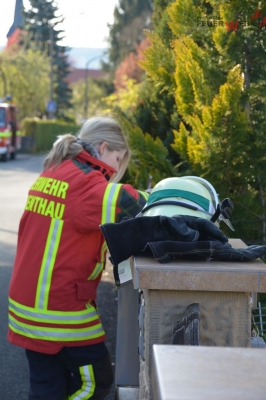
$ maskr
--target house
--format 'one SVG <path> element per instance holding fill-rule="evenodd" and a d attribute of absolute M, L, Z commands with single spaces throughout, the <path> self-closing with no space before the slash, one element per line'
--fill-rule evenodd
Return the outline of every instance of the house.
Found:
<path fill-rule="evenodd" d="M 19 39 L 22 28 L 24 26 L 24 22 L 23 11 L 24 11 L 23 0 L 16 0 L 14 17 L 14 21 L 7 34 L 7 42 L 6 47 L 8 47 L 15 43 L 17 43 Z"/>
<path fill-rule="evenodd" d="M 91 77 L 89 78 L 97 79 L 102 77 L 106 75 L 106 74 L 104 71 L 95 69 L 84 69 L 72 68 L 70 73 L 67 78 L 67 82 L 70 84 L 75 83 L 81 80 L 86 80 L 86 77 Z"/>

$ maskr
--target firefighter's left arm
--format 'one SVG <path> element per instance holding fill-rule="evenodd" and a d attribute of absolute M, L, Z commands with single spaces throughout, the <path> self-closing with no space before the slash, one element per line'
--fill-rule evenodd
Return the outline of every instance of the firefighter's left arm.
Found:
<path fill-rule="evenodd" d="M 120 190 L 117 198 L 116 209 L 116 222 L 120 222 L 124 218 L 134 218 L 143 208 L 147 201 L 149 195 L 147 192 L 134 189 L 131 185 L 123 184 Z"/>

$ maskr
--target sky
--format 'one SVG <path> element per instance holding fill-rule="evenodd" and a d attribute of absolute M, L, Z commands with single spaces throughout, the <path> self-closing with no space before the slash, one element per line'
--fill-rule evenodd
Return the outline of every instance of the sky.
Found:
<path fill-rule="evenodd" d="M 107 44 L 105 40 L 108 36 L 108 30 L 107 23 L 113 23 L 113 10 L 120 0 L 56 0 L 55 3 L 58 7 L 61 15 L 66 18 L 61 26 L 57 26 L 65 31 L 65 38 L 62 42 L 62 45 L 72 47 L 101 48 L 106 48 Z M 0 20 L 0 46 L 5 46 L 6 42 L 6 35 L 13 22 L 16 0 L 5 0 L 3 7 L 1 7 Z M 29 0 L 23 0 L 23 3 L 26 10 L 29 6 Z"/>

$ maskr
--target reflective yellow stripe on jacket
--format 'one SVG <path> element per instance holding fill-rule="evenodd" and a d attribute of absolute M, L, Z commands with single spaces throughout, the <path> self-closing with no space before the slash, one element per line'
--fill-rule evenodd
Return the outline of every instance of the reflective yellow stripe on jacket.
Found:
<path fill-rule="evenodd" d="M 103 198 L 102 211 L 101 224 L 109 222 L 115 222 L 116 214 L 116 208 L 117 198 L 120 191 L 122 185 L 114 183 L 109 183 L 106 188 L 105 193 Z M 105 240 L 101 249 L 101 261 L 97 263 L 92 273 L 89 278 L 89 280 L 96 279 L 104 268 L 105 261 L 105 257 L 107 246 Z"/>
<path fill-rule="evenodd" d="M 15 332 L 19 334 L 24 336 L 41 340 L 56 341 L 63 341 L 68 342 L 79 341 L 97 338 L 104 335 L 104 332 L 101 323 L 89 327 L 81 328 L 76 328 L 44 327 L 36 326 L 29 324 L 16 320 L 13 316 L 9 315 L 9 327 Z"/>
<path fill-rule="evenodd" d="M 9 298 L 9 310 L 13 312 L 16 316 L 33 321 L 37 322 L 61 324 L 71 324 L 71 325 L 84 323 L 91 322 L 96 319 L 98 319 L 98 315 L 94 307 L 87 305 L 86 309 L 81 311 L 69 312 L 58 311 L 46 310 L 41 310 L 36 308 L 24 306 L 13 300 Z"/>
<path fill-rule="evenodd" d="M 68 342 L 92 339 L 105 335 L 101 324 L 98 319 L 98 315 L 94 307 L 88 304 L 85 310 L 79 311 L 66 312 L 49 310 L 41 310 L 35 307 L 33 308 L 22 305 L 9 298 L 9 311 L 11 311 L 13 315 L 9 314 L 9 325 L 10 329 L 17 333 L 26 337 L 51 341 L 63 341 Z M 32 323 L 34 322 L 47 324 L 51 326 L 37 326 Z M 94 325 L 84 328 L 84 324 L 93 322 L 95 321 Z M 18 317 L 22 318 L 28 322 L 21 322 Z M 75 327 L 68 328 L 69 325 L 75 325 Z M 61 325 L 66 325 L 63 329 Z"/>
<path fill-rule="evenodd" d="M 48 300 L 51 282 L 52 274 L 56 258 L 57 251 L 59 246 L 64 221 L 56 219 L 51 219 L 51 222 L 43 258 L 38 282 L 37 291 L 35 301 L 35 307 L 39 309 L 47 309 L 48 304 Z"/>

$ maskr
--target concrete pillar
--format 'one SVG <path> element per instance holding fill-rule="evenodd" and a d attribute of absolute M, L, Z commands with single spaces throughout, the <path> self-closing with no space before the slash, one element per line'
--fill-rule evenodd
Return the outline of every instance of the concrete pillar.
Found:
<path fill-rule="evenodd" d="M 142 290 L 144 318 L 141 328 L 144 350 L 140 362 L 140 374 L 139 378 L 140 388 L 140 400 L 153 400 L 151 379 L 152 373 L 152 348 L 154 344 L 164 344 L 171 345 L 173 337 L 173 328 L 177 321 L 181 319 L 190 303 L 198 303 L 200 312 L 199 337 L 201 346 L 232 347 L 250 347 L 251 339 L 251 293 L 266 292 L 266 266 L 260 259 L 252 262 L 219 262 L 214 260 L 210 261 L 187 261 L 177 260 L 163 265 L 150 257 L 137 256 L 131 258 L 131 266 L 134 288 Z M 230 242 L 233 248 L 245 248 L 245 244 L 238 239 L 232 239 Z"/>

